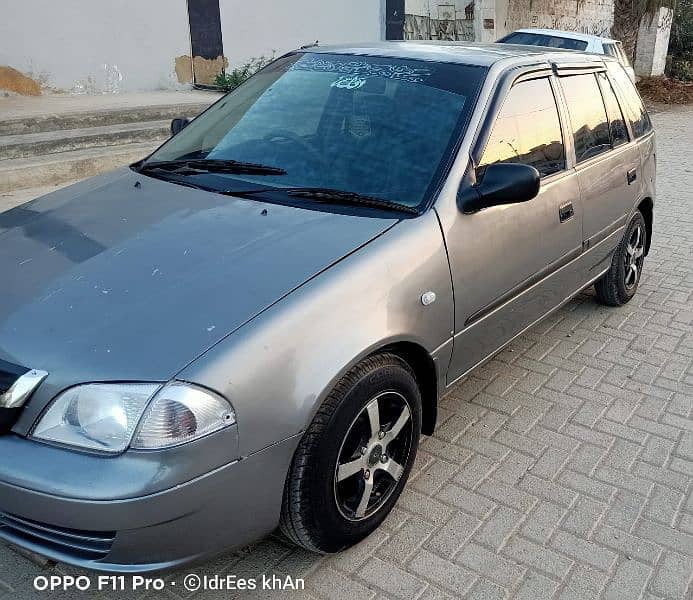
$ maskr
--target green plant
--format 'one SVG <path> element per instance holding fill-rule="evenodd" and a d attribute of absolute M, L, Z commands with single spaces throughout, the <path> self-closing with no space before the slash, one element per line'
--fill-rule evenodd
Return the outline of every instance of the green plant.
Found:
<path fill-rule="evenodd" d="M 214 84 L 225 91 L 231 91 L 240 85 L 255 73 L 274 60 L 275 54 L 274 51 L 270 57 L 263 56 L 252 58 L 246 63 L 229 71 L 224 70 L 215 76 Z"/>

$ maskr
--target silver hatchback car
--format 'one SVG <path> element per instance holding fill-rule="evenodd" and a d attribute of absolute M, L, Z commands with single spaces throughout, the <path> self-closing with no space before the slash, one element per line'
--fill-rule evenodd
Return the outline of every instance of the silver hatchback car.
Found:
<path fill-rule="evenodd" d="M 434 433 L 438 401 L 459 379 L 591 283 L 600 302 L 622 306 L 635 294 L 651 238 L 655 181 L 655 138 L 644 106 L 624 70 L 613 58 L 530 47 L 405 42 L 303 49 L 281 57 L 204 112 L 142 162 L 56 192 L 0 215 L 0 420 L 0 538 L 61 561 L 97 570 L 131 572 L 168 568 L 247 543 L 279 527 L 293 541 L 317 552 L 337 552 L 355 543 L 377 528 L 398 500 L 412 467 L 420 435 Z"/>

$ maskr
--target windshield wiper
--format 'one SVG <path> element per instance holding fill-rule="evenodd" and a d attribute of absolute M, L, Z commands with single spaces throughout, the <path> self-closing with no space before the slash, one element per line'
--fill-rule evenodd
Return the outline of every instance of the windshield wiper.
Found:
<path fill-rule="evenodd" d="M 322 187 L 290 187 L 286 188 L 264 188 L 240 191 L 229 190 L 223 193 L 230 195 L 235 195 L 241 197 L 270 192 L 283 193 L 291 196 L 311 199 L 319 202 L 366 206 L 404 212 L 411 214 L 418 214 L 419 212 L 416 208 L 380 198 L 354 192 Z"/>
<path fill-rule="evenodd" d="M 149 170 L 158 170 L 167 171 L 178 174 L 223 173 L 261 175 L 286 175 L 286 169 L 249 162 L 230 160 L 198 159 L 182 159 L 178 160 L 146 162 L 139 166 L 139 172 L 145 172 Z"/>

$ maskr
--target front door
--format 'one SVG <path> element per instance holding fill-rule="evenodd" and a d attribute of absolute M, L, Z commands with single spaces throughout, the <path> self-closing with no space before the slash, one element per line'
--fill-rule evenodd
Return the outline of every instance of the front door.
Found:
<path fill-rule="evenodd" d="M 520 80 L 511 87 L 496 117 L 488 116 L 495 121 L 477 170 L 477 177 L 483 177 L 483 166 L 497 162 L 519 162 L 535 166 L 542 177 L 539 195 L 527 202 L 487 208 L 472 214 L 458 213 L 446 236 L 453 279 L 455 299 L 455 330 L 453 354 L 448 374 L 448 383 L 452 383 L 563 300 L 577 286 L 576 259 L 582 251 L 582 214 L 577 176 L 573 169 L 567 169 L 561 126 L 551 77 L 547 74 L 533 79 Z"/>

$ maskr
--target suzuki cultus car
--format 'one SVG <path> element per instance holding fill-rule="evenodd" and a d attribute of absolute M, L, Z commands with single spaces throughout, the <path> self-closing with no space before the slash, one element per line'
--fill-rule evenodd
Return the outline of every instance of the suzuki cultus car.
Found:
<path fill-rule="evenodd" d="M 0 538 L 55 559 L 95 570 L 133 572 L 167 568 L 249 542 L 279 527 L 288 538 L 315 552 L 337 552 L 361 540 L 379 526 L 398 500 L 414 462 L 420 435 L 434 433 L 438 400 L 469 372 L 581 290 L 594 284 L 598 301 L 618 307 L 635 295 L 652 234 L 655 175 L 654 134 L 647 114 L 626 72 L 610 57 L 525 46 L 401 42 L 303 49 L 280 57 L 188 124 L 177 121 L 177 134 L 141 162 L 39 198 L 0 215 L 0 428 Z"/>

